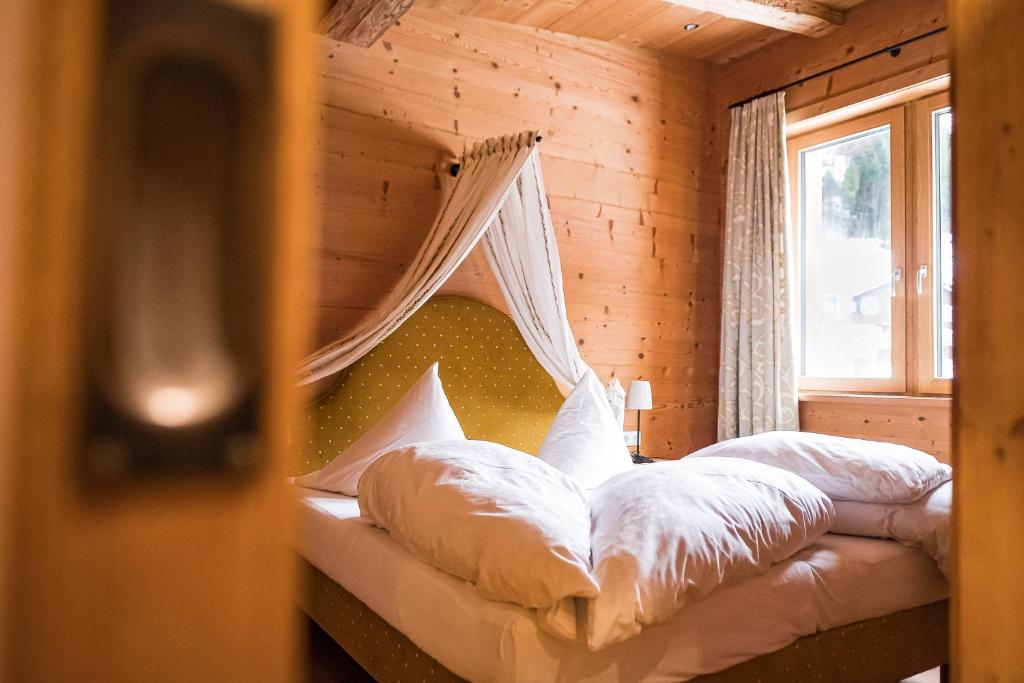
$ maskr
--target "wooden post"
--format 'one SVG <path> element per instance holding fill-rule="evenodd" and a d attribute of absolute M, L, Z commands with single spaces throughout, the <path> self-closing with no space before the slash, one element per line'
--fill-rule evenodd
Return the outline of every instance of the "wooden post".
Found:
<path fill-rule="evenodd" d="M 953 57 L 955 310 L 954 461 L 956 479 L 954 520 L 955 570 L 953 586 L 952 673 L 957 682 L 1024 680 L 1024 543 L 1024 361 L 1024 213 L 1021 200 L 1024 189 L 1024 82 L 1019 73 L 1024 57 L 1024 4 L 1017 0 L 951 0 L 952 53 Z"/>

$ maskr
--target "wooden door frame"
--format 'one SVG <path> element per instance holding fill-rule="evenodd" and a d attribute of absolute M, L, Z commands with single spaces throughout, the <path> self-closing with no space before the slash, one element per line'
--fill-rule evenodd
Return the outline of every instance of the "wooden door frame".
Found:
<path fill-rule="evenodd" d="M 88 196 L 85 191 L 103 2 L 99 0 L 43 0 L 13 5 L 25 10 L 17 27 L 30 67 L 19 74 L 19 87 L 2 92 L 24 109 L 14 134 L 22 145 L 0 180 L 17 201 L 0 208 L 1 227 L 13 229 L 14 254 L 0 254 L 0 269 L 15 261 L 16 272 L 4 271 L 3 284 L 13 283 L 16 310 L 0 310 L 12 327 L 0 331 L 0 359 L 14 371 L 0 377 L 0 419 L 10 430 L 0 434 L 1 480 L 16 483 L 0 517 L 3 528 L 0 680 L 292 680 L 296 675 L 297 625 L 294 596 L 297 569 L 292 548 L 295 503 L 285 477 L 293 471 L 292 440 L 299 421 L 300 392 L 294 385 L 294 365 L 308 344 L 307 262 L 315 229 L 314 186 L 316 40 L 312 31 L 318 7 L 310 0 L 227 0 L 250 5 L 273 24 L 273 127 L 277 150 L 269 170 L 275 200 L 270 220 L 268 323 L 265 328 L 268 371 L 260 402 L 259 431 L 266 464 L 249 478 L 186 476 L 136 482 L 101 496 L 85 488 L 77 475 L 81 449 L 80 267 Z"/>
<path fill-rule="evenodd" d="M 954 247 L 956 258 L 954 349 L 954 466 L 956 474 L 953 522 L 952 667 L 954 681 L 1024 681 L 1024 617 L 1024 544 L 1024 433 L 1024 282 L 1020 264 L 1024 262 L 1024 213 L 1020 208 L 1024 184 L 1024 83 L 1018 67 L 1024 60 L 1024 4 L 1017 0 L 951 0 L 954 131 Z"/>

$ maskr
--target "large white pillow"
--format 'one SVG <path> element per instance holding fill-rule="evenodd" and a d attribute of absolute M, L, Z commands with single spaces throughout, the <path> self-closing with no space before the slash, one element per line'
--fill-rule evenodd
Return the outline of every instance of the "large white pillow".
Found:
<path fill-rule="evenodd" d="M 743 458 L 775 466 L 801 476 L 834 499 L 878 503 L 911 503 L 929 491 L 951 479 L 952 469 L 928 454 L 902 445 L 804 432 L 777 431 L 723 441 L 686 456 L 692 458 L 709 456 Z"/>
<path fill-rule="evenodd" d="M 335 492 L 351 496 L 356 496 L 359 478 L 370 464 L 384 453 L 399 447 L 422 441 L 460 439 L 466 438 L 444 392 L 438 373 L 438 364 L 434 362 L 389 412 L 346 449 L 320 470 L 296 478 L 295 483 L 305 487 Z"/>
<path fill-rule="evenodd" d="M 585 496 L 568 477 L 532 456 L 501 445 L 480 441 L 461 440 L 420 443 L 387 453 L 368 467 L 359 483 L 359 505 L 362 517 L 389 531 L 394 539 L 420 560 L 475 584 L 486 598 L 514 603 L 538 610 L 539 624 L 551 633 L 571 640 L 576 637 L 575 597 L 593 597 L 598 588 L 590 572 L 590 519 Z"/>
<path fill-rule="evenodd" d="M 632 468 L 632 461 L 623 438 L 621 425 L 616 423 L 604 389 L 593 371 L 589 369 L 561 406 L 538 452 L 539 459 L 571 476 L 582 489 L 595 488 L 614 475 Z"/>
<path fill-rule="evenodd" d="M 913 503 L 903 504 L 880 504 L 849 501 L 834 501 L 836 517 L 831 532 L 843 534 L 893 539 L 910 546 L 921 548 L 935 559 L 940 569 L 948 576 L 953 482 L 950 481 L 932 490 Z"/>
<path fill-rule="evenodd" d="M 829 529 L 834 514 L 830 499 L 803 479 L 782 470 L 750 461 L 720 458 L 705 458 L 644 465 L 615 477 L 590 493 L 593 568 L 601 593 L 588 602 L 587 644 L 593 651 L 633 636 L 645 626 L 667 621 L 682 607 L 699 600 L 717 588 L 761 573 L 814 542 Z"/>

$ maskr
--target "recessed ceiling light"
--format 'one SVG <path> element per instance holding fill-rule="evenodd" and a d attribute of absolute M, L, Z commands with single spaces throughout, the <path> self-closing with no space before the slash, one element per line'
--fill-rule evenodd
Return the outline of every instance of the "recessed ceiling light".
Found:
<path fill-rule="evenodd" d="M 687 31 L 691 31 L 695 30 L 699 28 L 699 24 L 695 23 L 687 23 L 683 28 Z"/>

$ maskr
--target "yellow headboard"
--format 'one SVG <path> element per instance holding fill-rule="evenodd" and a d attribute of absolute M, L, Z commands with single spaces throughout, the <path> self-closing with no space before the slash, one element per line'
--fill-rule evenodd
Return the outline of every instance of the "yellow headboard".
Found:
<path fill-rule="evenodd" d="M 325 465 L 381 418 L 434 361 L 440 361 L 440 376 L 447 396 L 468 438 L 497 442 L 531 454 L 536 453 L 563 399 L 553 380 L 538 363 L 510 318 L 501 312 L 481 302 L 462 297 L 446 296 L 432 298 L 398 329 L 357 362 L 345 370 L 327 394 L 308 409 L 309 435 L 301 470 L 308 473 Z"/>

